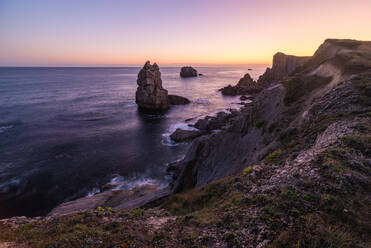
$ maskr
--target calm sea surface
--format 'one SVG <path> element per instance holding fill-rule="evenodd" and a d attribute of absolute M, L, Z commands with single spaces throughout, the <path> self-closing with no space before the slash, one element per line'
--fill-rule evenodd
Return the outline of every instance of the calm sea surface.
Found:
<path fill-rule="evenodd" d="M 60 203 L 99 192 L 99 187 L 111 181 L 118 188 L 129 189 L 136 186 L 149 183 L 164 186 L 170 181 L 166 171 L 166 164 L 184 156 L 189 144 L 175 144 L 169 140 L 169 134 L 178 127 L 187 128 L 186 119 L 194 118 L 191 122 L 205 115 L 211 115 L 229 108 L 240 108 L 238 97 L 224 97 L 216 90 L 229 84 L 235 84 L 247 71 L 255 79 L 264 72 L 266 66 L 251 66 L 247 67 L 200 67 L 196 69 L 205 76 L 187 79 L 180 79 L 179 74 L 180 69 L 175 67 L 161 68 L 163 85 L 170 93 L 187 97 L 193 102 L 185 106 L 174 106 L 166 113 L 159 115 L 140 114 L 135 103 L 136 79 L 139 68 L 0 68 L 0 217 L 19 215 L 35 216 L 45 214 Z"/>

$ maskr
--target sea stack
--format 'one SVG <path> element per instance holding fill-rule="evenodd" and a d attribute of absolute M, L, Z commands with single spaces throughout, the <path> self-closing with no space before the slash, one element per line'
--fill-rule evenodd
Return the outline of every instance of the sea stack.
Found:
<path fill-rule="evenodd" d="M 181 68 L 180 77 L 197 77 L 198 75 L 197 70 L 190 66 L 186 66 Z"/>
<path fill-rule="evenodd" d="M 166 110 L 170 108 L 170 105 L 168 95 L 168 91 L 162 88 L 162 83 L 161 74 L 158 66 L 155 62 L 152 66 L 149 61 L 147 61 L 144 66 L 139 72 L 137 81 L 138 87 L 136 93 L 136 102 L 140 109 L 144 110 L 157 111 Z"/>

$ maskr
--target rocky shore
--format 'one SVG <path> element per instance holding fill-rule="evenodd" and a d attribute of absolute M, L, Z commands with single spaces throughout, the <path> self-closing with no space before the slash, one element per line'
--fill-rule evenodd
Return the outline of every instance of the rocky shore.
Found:
<path fill-rule="evenodd" d="M 172 137 L 180 141 L 194 139 L 185 157 L 168 168 L 174 180 L 165 191 L 149 188 L 130 193 L 104 193 L 96 195 L 94 199 L 104 199 L 100 202 L 89 202 L 86 198 L 62 205 L 59 210 L 64 216 L 56 215 L 34 219 L 3 219 L 0 224 L 0 241 L 7 242 L 7 247 L 258 247 L 353 247 L 362 248 L 371 246 L 370 232 L 371 222 L 370 210 L 371 111 L 371 42 L 350 40 L 331 40 L 324 41 L 312 57 L 295 57 L 279 53 L 274 56 L 272 68 L 267 70 L 255 83 L 248 74 L 235 86 L 229 87 L 226 91 L 238 95 L 244 90 L 254 90 L 242 94 L 254 94 L 254 100 L 240 110 L 198 120 L 193 126 L 199 131 L 184 132 L 177 130 Z M 147 75 L 146 84 L 159 81 L 156 69 L 148 65 L 142 75 Z M 153 100 L 159 106 L 166 106 L 165 102 Z M 105 201 L 118 204 L 104 205 Z M 157 85 L 155 90 L 163 91 Z"/>

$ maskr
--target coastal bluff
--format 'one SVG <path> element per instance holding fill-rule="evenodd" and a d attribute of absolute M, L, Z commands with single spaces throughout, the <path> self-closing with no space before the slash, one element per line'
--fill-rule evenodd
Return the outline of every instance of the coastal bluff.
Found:
<path fill-rule="evenodd" d="M 279 52 L 273 56 L 272 68 L 267 68 L 263 75 L 261 75 L 257 81 L 254 81 L 248 73 L 243 76 L 235 86 L 229 85 L 219 90 L 224 94 L 222 95 L 229 95 L 231 96 L 249 94 L 255 94 L 267 87 L 271 84 L 285 79 L 298 68 L 302 66 L 308 61 L 310 57 L 304 57 L 289 55 Z"/>

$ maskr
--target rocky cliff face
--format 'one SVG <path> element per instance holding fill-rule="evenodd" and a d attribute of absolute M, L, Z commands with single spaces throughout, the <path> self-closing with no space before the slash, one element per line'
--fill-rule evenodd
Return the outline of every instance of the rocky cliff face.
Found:
<path fill-rule="evenodd" d="M 271 83 L 276 83 L 287 78 L 293 72 L 297 69 L 301 67 L 308 61 L 310 57 L 301 57 L 289 55 L 284 54 L 279 52 L 274 55 L 273 58 L 272 68 L 267 68 L 264 74 L 260 76 L 257 82 L 254 81 L 248 73 L 244 75 L 235 86 L 229 85 L 219 90 L 224 94 L 222 95 L 233 95 L 256 94 L 268 87 Z"/>
<path fill-rule="evenodd" d="M 169 109 L 170 105 L 168 97 L 168 93 L 167 90 L 163 89 L 162 84 L 161 74 L 158 66 L 155 62 L 152 66 L 148 60 L 144 66 L 139 72 L 137 81 L 138 87 L 136 93 L 136 102 L 141 109 L 148 110 L 165 110 Z"/>
<path fill-rule="evenodd" d="M 336 42 L 329 40 L 322 45 L 312 58 L 300 58 L 279 53 L 274 56 L 274 63 L 271 72 L 265 74 L 270 75 L 270 79 L 280 79 L 282 83 L 274 87 L 266 88 L 256 96 L 253 103 L 242 109 L 240 115 L 234 118 L 233 122 L 224 127 L 222 132 L 197 139 L 192 145 L 184 160 L 179 166 L 179 171 L 174 186 L 174 191 L 181 191 L 185 189 L 206 184 L 212 181 L 240 171 L 246 164 L 240 161 L 245 160 L 248 165 L 258 163 L 268 154 L 283 145 L 282 138 L 293 129 L 299 137 L 305 133 L 304 125 L 316 118 L 315 113 L 319 110 L 318 103 L 327 105 L 328 114 L 332 114 L 336 108 L 336 113 L 346 113 L 350 111 L 364 111 L 366 107 L 361 104 L 353 102 L 355 96 L 359 94 L 356 86 L 350 82 L 351 76 L 346 68 L 353 64 L 359 53 L 364 53 L 364 57 L 369 56 L 368 59 L 358 61 L 356 72 L 362 67 L 364 73 L 370 69 L 371 53 L 367 54 L 371 46 L 368 42 L 361 45 L 347 44 L 343 46 Z M 339 53 L 344 55 L 353 57 L 339 64 Z M 302 66 L 302 71 L 290 77 L 288 74 L 297 68 Z M 357 99 L 361 101 L 367 101 L 365 96 Z M 339 94 L 348 95 L 340 98 Z M 369 93 L 367 85 L 365 92 Z M 324 115 L 324 108 L 320 111 Z"/>
<path fill-rule="evenodd" d="M 291 55 L 287 55 L 283 53 L 279 52 L 273 56 L 273 59 L 272 68 L 267 68 L 265 72 L 262 76 L 259 77 L 258 82 L 261 83 L 266 83 L 277 82 L 286 78 L 297 68 L 304 65 L 304 63 L 308 61 L 310 57 L 300 57 Z"/>

